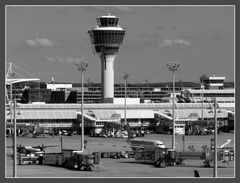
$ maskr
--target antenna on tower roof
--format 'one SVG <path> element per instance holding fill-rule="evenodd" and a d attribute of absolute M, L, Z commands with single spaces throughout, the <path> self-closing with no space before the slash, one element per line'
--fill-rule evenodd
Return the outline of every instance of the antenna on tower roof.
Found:
<path fill-rule="evenodd" d="M 110 9 L 107 9 L 106 15 L 111 16 L 113 14 L 110 13 Z"/>

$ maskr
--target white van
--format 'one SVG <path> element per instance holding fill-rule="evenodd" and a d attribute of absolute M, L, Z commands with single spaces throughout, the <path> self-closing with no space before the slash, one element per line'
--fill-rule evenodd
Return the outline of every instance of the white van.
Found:
<path fill-rule="evenodd" d="M 184 135 L 185 133 L 185 124 L 175 124 L 175 134 L 180 135 Z"/>

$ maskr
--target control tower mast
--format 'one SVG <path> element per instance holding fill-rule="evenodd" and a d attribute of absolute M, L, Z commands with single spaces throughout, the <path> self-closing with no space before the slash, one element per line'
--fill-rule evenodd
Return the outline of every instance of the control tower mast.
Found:
<path fill-rule="evenodd" d="M 102 102 L 105 103 L 113 103 L 114 93 L 114 62 L 116 55 L 123 40 L 125 34 L 125 30 L 122 29 L 118 24 L 118 22 L 119 18 L 109 13 L 107 13 L 107 14 L 97 18 L 97 23 L 98 25 L 93 28 L 91 28 L 88 32 L 89 35 L 94 49 L 99 56 L 101 61 L 101 71 L 102 93 Z"/>

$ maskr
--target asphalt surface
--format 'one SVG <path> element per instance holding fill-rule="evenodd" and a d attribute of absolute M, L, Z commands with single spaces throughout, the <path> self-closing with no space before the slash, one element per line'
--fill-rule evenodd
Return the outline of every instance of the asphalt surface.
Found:
<path fill-rule="evenodd" d="M 17 172 L 17 177 L 34 177 L 38 178 L 53 177 L 82 178 L 101 177 L 112 177 L 116 178 L 133 177 L 140 178 L 138 177 L 147 178 L 163 178 L 194 177 L 194 170 L 198 170 L 201 177 L 209 178 L 213 177 L 213 167 L 208 168 L 202 167 L 203 163 L 203 160 L 184 160 L 185 166 L 178 166 L 162 168 L 156 168 L 152 165 L 148 164 L 140 164 L 135 162 L 134 158 L 126 159 L 118 159 L 102 158 L 101 164 L 95 167 L 95 170 L 91 172 L 83 171 L 73 171 L 60 167 L 56 167 L 41 165 L 18 165 Z M 85 136 L 85 140 L 87 140 L 87 148 L 94 152 L 103 152 L 126 151 L 131 150 L 125 139 L 115 138 L 98 138 Z M 188 150 L 188 146 L 195 146 L 196 150 L 201 150 L 202 145 L 210 145 L 210 139 L 214 136 L 186 136 L 184 148 L 183 146 L 182 137 L 176 137 L 176 146 L 178 151 L 182 151 L 183 149 Z M 18 137 L 17 143 L 23 145 L 60 145 L 60 137 L 58 136 L 53 137 L 49 136 L 44 138 L 27 138 Z M 229 162 L 229 164 L 218 161 L 218 177 L 231 178 L 235 177 L 235 162 L 233 161 Z M 63 148 L 79 150 L 81 146 L 81 136 L 77 135 L 72 136 L 62 136 L 63 140 Z M 144 137 L 146 139 L 155 139 L 162 140 L 167 147 L 171 147 L 171 135 L 150 134 Z M 6 156 L 5 168 L 6 172 L 5 173 L 6 177 L 12 177 L 13 163 L 11 157 Z M 230 133 L 218 134 L 218 145 L 225 143 L 227 139 L 234 139 L 234 134 Z M 46 149 L 46 152 L 60 152 L 60 146 L 58 147 L 51 147 Z M 6 145 L 9 146 L 12 144 L 12 140 L 8 137 L 6 140 Z M 11 148 L 6 148 L 6 155 L 12 153 Z M 235 145 L 233 141 L 230 145 L 231 146 Z"/>

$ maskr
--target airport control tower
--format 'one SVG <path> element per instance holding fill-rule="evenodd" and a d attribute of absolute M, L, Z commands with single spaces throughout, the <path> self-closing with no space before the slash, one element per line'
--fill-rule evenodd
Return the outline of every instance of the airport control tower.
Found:
<path fill-rule="evenodd" d="M 118 22 L 119 18 L 109 13 L 107 13 L 107 14 L 97 18 L 97 23 L 98 25 L 88 31 L 94 50 L 98 54 L 99 54 L 101 61 L 101 71 L 102 93 L 102 102 L 105 103 L 113 103 L 114 93 L 114 62 L 116 55 L 123 40 L 125 34 L 125 30 L 122 29 L 118 24 Z"/>

